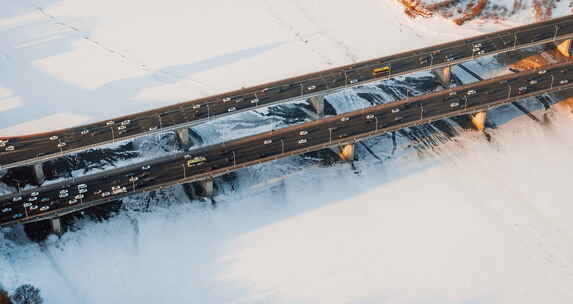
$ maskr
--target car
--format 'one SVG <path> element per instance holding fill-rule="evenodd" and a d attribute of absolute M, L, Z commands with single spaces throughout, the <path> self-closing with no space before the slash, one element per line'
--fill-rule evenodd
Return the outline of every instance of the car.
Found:
<path fill-rule="evenodd" d="M 104 192 L 100 194 L 102 195 L 100 196 L 105 197 L 109 196 L 112 194 L 109 192 Z"/>
<path fill-rule="evenodd" d="M 343 117 L 339 120 L 342 122 L 345 122 L 351 119 L 348 117 Z"/>
<path fill-rule="evenodd" d="M 6 145 L 6 143 L 4 142 L 0 142 L 0 147 L 5 147 Z"/>
<path fill-rule="evenodd" d="M 530 85 L 534 85 L 538 83 L 538 80 L 531 80 L 530 83 Z"/>
<path fill-rule="evenodd" d="M 298 144 L 302 144 L 307 143 L 307 139 L 303 139 L 305 138 L 298 140 Z"/>
<path fill-rule="evenodd" d="M 35 201 L 39 198 L 37 197 L 30 197 L 28 200 L 30 202 Z"/>
<path fill-rule="evenodd" d="M 74 199 L 83 199 L 84 197 L 84 195 L 83 194 L 79 194 L 75 196 Z"/>
<path fill-rule="evenodd" d="M 122 187 L 118 189 L 112 191 L 112 194 L 116 194 L 123 193 L 127 192 L 127 191 L 126 187 Z"/>
<path fill-rule="evenodd" d="M 89 133 L 89 130 L 85 129 L 86 130 L 82 130 L 80 134 L 83 135 L 85 135 Z"/>
<path fill-rule="evenodd" d="M 475 90 L 469 90 L 468 92 L 467 90 L 467 95 L 473 95 L 477 93 L 477 91 Z"/>
<path fill-rule="evenodd" d="M 34 196 L 38 196 L 39 194 L 39 192 L 33 192 L 29 195 Z"/>
<path fill-rule="evenodd" d="M 120 125 L 125 126 L 131 123 L 131 121 L 129 120 L 125 120 L 120 123 L 122 124 Z"/>
<path fill-rule="evenodd" d="M 230 97 L 226 97 L 222 99 L 223 102 L 227 102 L 232 100 L 231 99 Z"/>
<path fill-rule="evenodd" d="M 232 112 L 236 110 L 236 107 L 230 107 L 230 109 L 229 107 L 227 111 L 229 112 Z"/>
<path fill-rule="evenodd" d="M 370 120 L 375 118 L 374 114 L 368 114 L 367 116 L 366 114 L 366 119 Z"/>
<path fill-rule="evenodd" d="M 108 121 L 107 123 L 106 121 L 106 126 L 112 126 L 114 123 L 114 121 Z"/>
<path fill-rule="evenodd" d="M 457 94 L 457 92 L 455 91 L 450 92 L 448 95 L 451 96 L 456 96 Z"/>
<path fill-rule="evenodd" d="M 307 89 L 308 90 L 312 90 L 316 89 L 316 85 L 310 85 L 312 86 L 308 86 Z"/>
<path fill-rule="evenodd" d="M 64 142 L 62 142 L 57 145 L 58 148 L 62 148 L 62 147 L 66 146 L 66 143 Z"/>
<path fill-rule="evenodd" d="M 76 199 L 72 199 L 68 201 L 68 204 L 72 205 L 73 204 L 77 203 L 78 201 Z"/>
<path fill-rule="evenodd" d="M 98 195 L 102 193 L 102 192 L 101 188 L 100 190 L 95 190 L 97 191 L 93 192 L 94 195 Z"/>
<path fill-rule="evenodd" d="M 395 121 L 401 120 L 404 118 L 400 116 L 396 116 L 395 119 Z"/>
<path fill-rule="evenodd" d="M 41 199 L 40 198 L 40 202 L 44 203 L 50 201 L 50 198 L 49 197 L 45 197 Z"/>
<path fill-rule="evenodd" d="M 303 136 L 308 134 L 308 131 L 304 130 L 303 130 L 298 133 L 300 134 L 298 135 Z"/>
<path fill-rule="evenodd" d="M 2 209 L 2 213 L 5 213 L 13 211 L 11 210 L 13 209 L 9 207 L 5 207 L 7 208 Z"/>
<path fill-rule="evenodd" d="M 53 141 L 58 139 L 58 136 L 57 136 L 53 135 L 55 136 L 51 136 L 50 135 L 49 140 Z"/>
<path fill-rule="evenodd" d="M 521 86 L 523 87 L 519 87 L 518 90 L 519 93 L 523 93 L 523 92 L 527 91 L 527 86 Z"/>
<path fill-rule="evenodd" d="M 87 192 L 87 189 L 80 189 L 79 188 L 78 193 L 82 194 Z"/>
<path fill-rule="evenodd" d="M 50 207 L 48 206 L 44 206 L 39 209 L 41 211 L 46 211 L 50 209 Z"/>
<path fill-rule="evenodd" d="M 372 70 L 372 76 L 377 76 L 382 73 L 385 72 L 389 72 L 390 70 L 390 66 L 383 66 L 385 67 L 376 68 Z"/>
<path fill-rule="evenodd" d="M 15 196 L 17 197 L 13 197 L 12 200 L 14 202 L 22 200 L 22 196 Z"/>
<path fill-rule="evenodd" d="M 23 217 L 23 214 L 19 213 L 17 213 L 13 215 L 12 218 L 15 219 Z"/>
<path fill-rule="evenodd" d="M 67 189 L 63 189 L 59 191 L 60 194 L 64 193 L 68 193 L 69 191 Z"/>
<path fill-rule="evenodd" d="M 124 125 L 122 125 L 118 127 L 118 130 L 125 130 L 126 128 L 126 126 Z"/>
<path fill-rule="evenodd" d="M 259 100 L 258 98 L 255 98 L 251 100 L 250 103 L 255 104 L 257 104 Z"/>
<path fill-rule="evenodd" d="M 542 75 L 546 73 L 548 71 L 544 70 L 541 70 L 537 73 L 541 75 Z"/>
<path fill-rule="evenodd" d="M 264 143 L 265 145 L 270 144 L 273 142 L 272 139 L 266 139 L 268 140 L 264 140 Z"/>
<path fill-rule="evenodd" d="M 31 205 L 29 209 L 32 210 L 36 210 L 38 207 L 38 205 L 33 205 L 32 207 Z"/>
<path fill-rule="evenodd" d="M 481 48 L 482 47 L 482 43 L 476 43 L 472 46 L 475 48 Z"/>
<path fill-rule="evenodd" d="M 27 208 L 33 205 L 32 203 L 24 203 L 22 206 L 25 208 Z"/>
<path fill-rule="evenodd" d="M 77 187 L 78 189 L 87 188 L 87 184 L 78 184 Z"/>
<path fill-rule="evenodd" d="M 459 106 L 459 102 L 452 102 L 451 104 L 450 102 L 450 107 L 454 108 L 452 107 L 458 107 Z"/>
<path fill-rule="evenodd" d="M 150 169 L 150 165 L 145 165 L 140 168 L 143 170 L 149 170 Z"/>
<path fill-rule="evenodd" d="M 65 198 L 69 196 L 70 195 L 66 192 L 64 193 L 59 193 L 59 198 Z"/>
<path fill-rule="evenodd" d="M 202 106 L 200 104 L 196 104 L 192 106 L 192 109 L 198 109 Z"/>
<path fill-rule="evenodd" d="M 358 79 L 353 79 L 348 82 L 351 84 L 353 84 L 358 82 Z"/>
<path fill-rule="evenodd" d="M 159 127 L 156 126 L 152 126 L 154 127 L 151 127 L 147 130 L 152 131 L 153 131 L 157 129 Z"/>
<path fill-rule="evenodd" d="M 111 189 L 113 190 L 111 191 L 119 189 L 122 187 L 118 185 L 114 186 L 113 185 Z"/>
<path fill-rule="evenodd" d="M 391 112 L 393 113 L 397 113 L 401 111 L 400 110 L 399 108 L 395 108 L 394 109 L 393 108 Z"/>
<path fill-rule="evenodd" d="M 485 54 L 485 50 L 479 50 L 475 53 L 478 55 L 480 55 Z"/>
<path fill-rule="evenodd" d="M 8 146 L 4 149 L 7 151 L 14 151 L 15 149 L 15 147 L 13 146 Z"/>
<path fill-rule="evenodd" d="M 137 180 L 140 179 L 136 176 L 132 176 L 134 177 L 130 177 L 129 180 L 131 182 L 139 181 Z"/>
<path fill-rule="evenodd" d="M 570 81 L 568 80 L 562 80 L 558 83 L 562 84 L 566 84 Z"/>

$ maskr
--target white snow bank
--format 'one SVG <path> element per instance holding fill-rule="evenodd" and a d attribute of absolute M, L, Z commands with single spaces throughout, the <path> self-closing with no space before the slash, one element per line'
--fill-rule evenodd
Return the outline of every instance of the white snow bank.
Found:
<path fill-rule="evenodd" d="M 137 112 L 153 108 L 311 72 L 501 29 L 508 26 L 497 24 L 473 25 L 460 27 L 440 18 L 411 20 L 403 15 L 401 7 L 391 0 L 324 1 L 270 1 L 260 0 L 236 1 L 224 0 L 202 1 L 140 1 L 38 0 L 3 2 L 0 6 L 0 90 L 9 90 L 18 101 L 18 105 L 0 106 L 0 135 L 7 136 L 36 132 L 37 129 L 52 130 Z M 63 114 L 87 119 L 62 120 L 58 125 L 42 118 Z M 33 121 L 36 128 L 14 127 Z"/>
<path fill-rule="evenodd" d="M 61 241 L 51 240 L 47 246 L 49 254 L 42 253 L 35 245 L 14 246 L 8 241 L 0 241 L 0 281 L 10 291 L 23 282 L 39 286 L 49 303 L 384 303 L 567 303 L 573 301 L 573 252 L 570 193 L 573 119 L 570 114 L 556 113 L 551 124 L 541 126 L 525 117 L 514 119 L 492 133 L 494 141 L 490 144 L 477 133 L 466 134 L 420 158 L 414 154 L 386 163 L 358 163 L 363 175 L 356 176 L 344 165 L 288 178 L 282 191 L 265 191 L 236 200 L 236 194 L 220 198 L 219 208 L 210 210 L 181 205 L 168 210 L 131 215 L 138 223 L 137 231 L 130 220 L 124 215 L 103 224 L 88 223 L 81 231 L 65 234 Z"/>

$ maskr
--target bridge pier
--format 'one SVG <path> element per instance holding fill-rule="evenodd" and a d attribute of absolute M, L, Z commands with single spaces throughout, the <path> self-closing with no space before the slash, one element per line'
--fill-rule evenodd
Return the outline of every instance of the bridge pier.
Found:
<path fill-rule="evenodd" d="M 325 109 L 324 102 L 324 98 L 323 94 L 318 96 L 313 96 L 309 98 L 309 102 L 314 109 L 316 113 L 316 115 L 315 119 L 320 119 L 324 118 L 325 113 L 324 112 L 324 107 Z"/>
<path fill-rule="evenodd" d="M 186 149 L 190 147 L 191 147 L 191 142 L 189 136 L 189 128 L 184 127 L 176 130 L 175 131 L 177 137 L 177 141 L 181 149 Z"/>
<path fill-rule="evenodd" d="M 41 185 L 45 180 L 45 176 L 42 163 L 37 163 L 32 166 L 33 170 L 34 179 L 37 184 L 37 185 Z"/>
<path fill-rule="evenodd" d="M 470 114 L 470 119 L 475 128 L 479 131 L 483 131 L 485 128 L 485 122 L 487 117 L 487 113 L 484 111 L 473 114 Z"/>
<path fill-rule="evenodd" d="M 556 48 L 559 52 L 561 54 L 566 57 L 572 57 L 572 39 L 569 39 L 558 42 L 556 42 Z"/>
<path fill-rule="evenodd" d="M 433 69 L 431 71 L 437 78 L 437 79 L 443 86 L 448 87 L 450 83 L 451 79 L 451 66 L 441 68 Z"/>
<path fill-rule="evenodd" d="M 341 160 L 346 162 L 350 162 L 354 161 L 355 152 L 354 154 L 355 149 L 354 144 L 345 144 L 347 145 L 342 145 L 335 148 L 332 148 L 333 152 L 335 152 Z"/>
<path fill-rule="evenodd" d="M 198 182 L 198 184 L 202 190 L 203 196 L 210 198 L 214 196 L 214 184 L 213 179 L 209 178 L 209 179 L 202 180 Z"/>
<path fill-rule="evenodd" d="M 58 236 L 61 236 L 63 233 L 62 225 L 61 223 L 61 219 L 59 218 L 54 218 L 50 220 L 50 222 L 53 235 L 54 234 Z"/>

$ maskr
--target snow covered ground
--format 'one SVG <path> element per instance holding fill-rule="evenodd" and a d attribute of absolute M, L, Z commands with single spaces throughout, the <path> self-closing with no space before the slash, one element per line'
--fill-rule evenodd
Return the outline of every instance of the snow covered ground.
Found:
<path fill-rule="evenodd" d="M 248 189 L 218 197 L 218 208 L 210 209 L 200 205 L 181 204 L 147 213 L 127 213 L 102 224 L 86 223 L 80 231 L 65 234 L 61 240 L 50 239 L 43 251 L 37 245 L 4 239 L 0 241 L 0 281 L 9 291 L 25 282 L 40 287 L 48 303 L 353 303 L 568 303 L 573 301 L 573 234 L 570 180 L 573 164 L 570 157 L 573 152 L 573 116 L 562 108 L 548 114 L 548 124 L 541 125 L 523 116 L 509 121 L 491 132 L 494 141 L 489 142 L 477 132 L 468 132 L 448 143 L 422 153 L 412 151 L 390 161 L 380 162 L 371 159 L 357 162 L 362 174 L 356 176 L 347 165 L 307 171 L 284 180 L 282 186 L 254 192 Z M 508 115 L 498 111 L 499 119 Z"/>
<path fill-rule="evenodd" d="M 23 0 L 0 3 L 0 136 L 11 136 L 58 129 L 141 111 L 161 106 L 359 61 L 502 29 L 524 22 L 519 16 L 502 24 L 476 22 L 459 27 L 441 17 L 413 20 L 404 16 L 400 5 L 390 0 L 330 1 L 326 0 L 294 1 L 251 0 L 238 2 L 229 0 L 195 1 L 171 0 L 167 1 L 107 0 Z"/>

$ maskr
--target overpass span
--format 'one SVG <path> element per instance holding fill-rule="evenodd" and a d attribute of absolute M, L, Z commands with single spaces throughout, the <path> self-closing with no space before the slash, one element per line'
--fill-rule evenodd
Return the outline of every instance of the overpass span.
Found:
<path fill-rule="evenodd" d="M 101 145 L 194 125 L 215 118 L 272 104 L 319 95 L 324 95 L 355 86 L 413 72 L 446 67 L 481 57 L 566 39 L 573 38 L 573 15 L 546 21 L 415 50 L 282 80 L 236 91 L 186 102 L 149 111 L 124 116 L 109 120 L 57 131 L 16 137 L 0 137 L 0 170 L 34 163 L 81 151 Z"/>
<path fill-rule="evenodd" d="M 442 91 L 364 109 L 290 127 L 184 152 L 147 162 L 45 186 L 0 198 L 0 226 L 18 222 L 24 223 L 53 218 L 135 193 L 148 191 L 178 184 L 212 178 L 238 169 L 289 156 L 354 142 L 384 133 L 449 117 L 482 111 L 524 98 L 573 88 L 573 63 L 567 62 L 538 69 L 500 77 Z"/>

